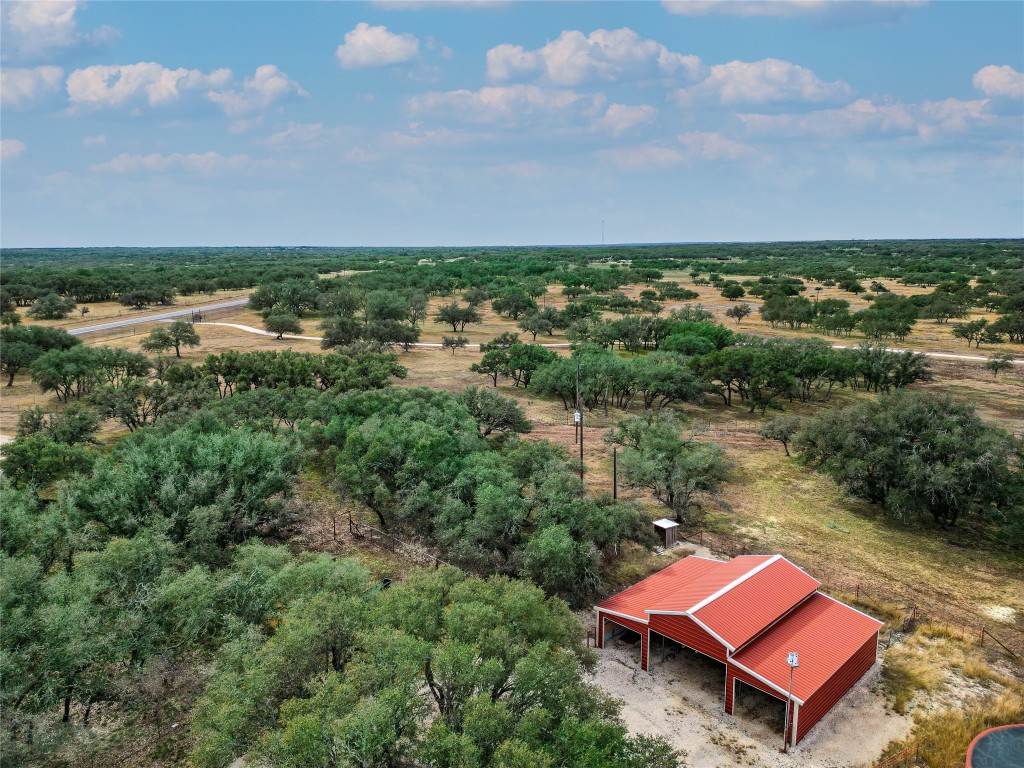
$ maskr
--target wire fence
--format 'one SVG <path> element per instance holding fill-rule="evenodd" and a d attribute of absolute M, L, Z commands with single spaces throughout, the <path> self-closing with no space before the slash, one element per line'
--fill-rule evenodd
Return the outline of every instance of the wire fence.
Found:
<path fill-rule="evenodd" d="M 171 320 L 149 320 L 140 317 L 138 322 L 131 324 L 89 333 L 81 337 L 86 345 L 101 344 L 113 341 L 148 335 L 159 324 Z M 245 305 L 237 306 L 205 311 L 201 313 L 195 312 L 174 319 L 183 319 L 193 323 L 206 322 L 219 322 L 232 319 L 246 311 Z"/>
<path fill-rule="evenodd" d="M 758 425 L 747 421 L 724 419 L 714 421 L 709 419 L 692 419 L 683 423 L 686 429 L 699 435 L 716 436 L 753 436 L 757 434 Z M 626 409 L 610 406 L 606 409 L 584 410 L 581 417 L 585 428 L 608 428 L 616 426 L 621 420 L 651 412 L 639 407 Z M 541 405 L 541 407 L 531 409 L 532 420 L 535 424 L 552 427 L 563 426 L 574 427 L 574 412 L 572 408 L 567 409 L 557 404 L 539 404 L 534 401 L 528 401 L 527 406 Z"/>
<path fill-rule="evenodd" d="M 415 564 L 432 566 L 437 568 L 442 565 L 454 567 L 458 567 L 437 557 L 423 547 L 413 543 L 405 541 L 374 526 L 355 520 L 349 512 L 347 524 L 349 532 L 356 540 L 363 540 L 373 545 L 386 549 L 391 552 L 399 553 L 408 558 Z"/>
<path fill-rule="evenodd" d="M 82 315 L 81 310 L 90 308 L 88 304 L 81 304 L 71 318 L 50 323 L 51 327 L 72 331 L 80 327 L 131 318 L 137 315 L 140 322 L 144 321 L 147 313 L 154 314 L 208 304 L 246 298 L 248 293 L 235 291 L 225 295 L 209 295 L 182 297 L 177 297 L 173 304 L 149 306 L 142 310 L 134 310 L 126 306 L 118 310 L 116 315 L 91 316 L 90 311 Z"/>
<path fill-rule="evenodd" d="M 916 743 L 902 750 L 882 759 L 875 764 L 874 768 L 898 768 L 904 766 L 908 766 L 916 763 L 920 756 L 920 751 L 919 744 Z"/>
<path fill-rule="evenodd" d="M 962 606 L 935 600 L 924 595 L 910 586 L 890 581 L 883 583 L 850 576 L 836 569 L 821 569 L 811 574 L 820 581 L 824 591 L 845 596 L 862 605 L 873 603 L 895 610 L 899 617 L 889 623 L 893 631 L 906 631 L 916 623 L 925 622 L 935 624 L 978 645 L 992 647 L 1017 660 L 1024 659 L 1024 631 L 1006 624 L 993 629 L 983 615 Z M 757 543 L 699 529 L 689 529 L 678 533 L 679 539 L 707 548 L 713 552 L 731 557 L 764 551 Z"/>

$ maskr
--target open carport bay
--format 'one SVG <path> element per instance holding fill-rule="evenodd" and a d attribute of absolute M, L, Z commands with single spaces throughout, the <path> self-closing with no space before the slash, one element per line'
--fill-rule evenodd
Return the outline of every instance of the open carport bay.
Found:
<path fill-rule="evenodd" d="M 640 643 L 627 643 L 615 638 L 600 652 L 593 680 L 605 692 L 623 701 L 621 717 L 631 732 L 665 736 L 676 748 L 687 751 L 686 764 L 692 768 L 714 768 L 731 765 L 754 765 L 769 768 L 794 768 L 801 766 L 828 768 L 872 764 L 889 741 L 907 735 L 913 720 L 887 712 L 883 697 L 875 692 L 880 668 L 877 664 L 788 756 L 780 752 L 784 702 L 737 683 L 737 717 L 723 714 L 724 665 L 692 650 L 666 644 L 666 660 L 662 664 L 660 638 L 651 641 L 650 672 L 640 671 Z"/>

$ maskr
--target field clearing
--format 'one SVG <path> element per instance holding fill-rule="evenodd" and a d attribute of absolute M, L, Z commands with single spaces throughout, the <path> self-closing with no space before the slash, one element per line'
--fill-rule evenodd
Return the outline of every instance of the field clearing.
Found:
<path fill-rule="evenodd" d="M 706 406 L 684 408 L 696 420 L 735 424 L 740 430 L 725 436 L 705 436 L 723 444 L 736 466 L 707 522 L 712 529 L 732 530 L 762 549 L 782 552 L 820 576 L 826 571 L 880 590 L 903 593 L 912 588 L 925 600 L 950 604 L 966 616 L 978 616 L 995 606 L 1005 606 L 1015 618 L 1011 626 L 1024 631 L 1024 566 L 1008 558 L 973 548 L 969 532 L 920 531 L 884 521 L 869 505 L 850 500 L 830 479 L 811 473 L 785 457 L 777 445 L 763 442 L 752 433 L 764 419 L 742 407 L 727 408 L 711 397 Z M 984 416 L 1010 429 L 1024 431 L 1024 374 L 1014 371 L 994 379 L 979 363 L 932 361 L 937 379 L 923 388 L 947 392 L 975 403 Z M 451 351 L 421 348 L 397 355 L 410 372 L 401 386 L 425 386 L 457 392 L 471 385 L 491 387 L 490 380 L 468 369 L 480 356 L 476 350 Z M 319 342 L 262 337 L 229 327 L 200 325 L 201 347 L 182 350 L 182 360 L 200 364 L 206 355 L 231 349 L 320 351 Z M 531 439 L 550 439 L 575 455 L 574 431 L 560 403 L 535 398 L 503 381 L 498 391 L 516 397 L 535 424 Z M 605 426 L 625 414 L 613 410 L 608 416 L 584 414 L 586 476 L 592 492 L 611 491 L 611 451 L 604 443 Z M 52 395 L 42 395 L 23 373 L 11 388 L 4 388 L 0 432 L 12 435 L 19 410 L 38 404 L 48 410 L 61 408 Z M 485 324 L 467 328 L 465 335 L 478 344 L 516 326 L 484 307 Z M 139 351 L 144 334 L 88 341 Z M 258 312 L 234 311 L 224 321 L 262 327 Z M 646 494 L 621 488 L 620 498 L 641 500 L 657 516 L 665 512 Z M 424 324 L 424 341 L 439 340 L 447 331 L 429 319 Z M 802 415 L 817 411 L 821 405 L 786 404 L 787 412 Z M 318 335 L 319 318 L 303 319 L 303 335 Z M 866 395 L 844 391 L 833 398 L 832 406 Z M 704 306 L 723 311 L 730 303 L 721 298 L 715 305 L 710 294 Z M 123 431 L 111 421 L 102 434 L 111 437 Z M 563 305 L 564 297 L 553 291 L 549 302 Z M 431 300 L 431 311 L 451 298 Z"/>
<path fill-rule="evenodd" d="M 710 285 L 695 285 L 687 272 L 670 271 L 665 273 L 665 280 L 676 281 L 683 287 L 699 293 L 701 297 L 684 303 L 666 302 L 667 309 L 699 303 L 714 314 L 717 321 L 737 331 L 768 337 L 807 337 L 820 338 L 835 344 L 847 344 L 855 346 L 866 340 L 864 335 L 856 331 L 850 336 L 832 337 L 809 330 L 792 330 L 780 327 L 773 330 L 770 324 L 762 320 L 758 311 L 763 303 L 758 297 L 746 296 L 736 301 L 730 301 L 722 297 L 719 290 Z M 978 350 L 952 335 L 953 324 L 981 319 L 996 320 L 999 314 L 972 307 L 968 318 L 940 324 L 932 320 L 921 319 L 916 322 L 908 338 L 902 341 L 892 341 L 889 346 L 922 351 L 987 356 L 1004 351 L 1024 360 L 1024 344 L 1006 343 L 995 345 L 984 345 Z M 865 300 L 862 294 L 855 295 L 839 288 L 808 283 L 808 289 L 799 295 L 813 300 L 840 299 L 850 302 L 850 312 L 861 311 L 871 306 L 871 302 Z M 927 293 L 933 289 L 907 286 L 890 279 L 878 279 L 894 294 L 905 296 Z M 749 303 L 754 311 L 739 324 L 725 316 L 725 311 L 741 302 Z M 644 286 L 627 286 L 622 291 L 635 299 Z M 736 281 L 757 280 L 757 276 L 743 276 L 723 275 L 723 278 Z"/>
<path fill-rule="evenodd" d="M 240 290 L 218 291 L 213 294 L 196 295 L 178 298 L 173 305 L 163 306 L 154 306 L 141 310 L 135 310 L 113 301 L 83 304 L 67 318 L 63 320 L 38 320 L 27 315 L 28 306 L 17 309 L 23 323 L 64 329 L 70 331 L 76 328 L 85 327 L 102 323 L 106 321 L 136 319 L 143 320 L 148 317 L 180 309 L 185 309 L 247 297 L 252 292 L 248 289 Z M 78 310 L 88 306 L 89 312 L 83 317 Z"/>

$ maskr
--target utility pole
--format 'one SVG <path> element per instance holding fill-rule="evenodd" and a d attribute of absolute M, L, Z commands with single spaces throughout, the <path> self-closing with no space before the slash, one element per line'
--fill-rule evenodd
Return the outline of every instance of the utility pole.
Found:
<path fill-rule="evenodd" d="M 617 500 L 617 447 L 613 447 L 613 500 Z"/>
<path fill-rule="evenodd" d="M 787 754 L 790 740 L 790 734 L 789 734 L 791 719 L 791 712 L 793 705 L 792 691 L 794 670 L 799 666 L 798 657 L 798 652 L 788 652 L 787 661 L 790 669 L 789 688 L 785 723 L 783 752 Z"/>
<path fill-rule="evenodd" d="M 601 226 L 601 244 L 604 245 L 605 243 L 605 232 L 604 227 L 605 223 L 602 219 Z"/>
<path fill-rule="evenodd" d="M 580 393 L 579 377 L 580 371 L 580 364 L 578 360 L 576 372 L 576 408 L 574 416 L 579 431 L 580 467 L 579 465 L 580 478 L 583 479 L 584 473 L 584 439 L 583 420 Z"/>

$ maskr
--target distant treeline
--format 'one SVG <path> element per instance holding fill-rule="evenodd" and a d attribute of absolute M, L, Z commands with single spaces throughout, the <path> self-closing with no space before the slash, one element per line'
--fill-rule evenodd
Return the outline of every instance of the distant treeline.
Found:
<path fill-rule="evenodd" d="M 947 240 L 887 241 L 846 241 L 561 247 L 479 248 L 163 248 L 3 249 L 0 253 L 5 267 L 0 286 L 29 302 L 51 292 L 84 303 L 116 299 L 127 293 L 157 287 L 184 295 L 222 289 L 240 289 L 287 279 L 309 279 L 339 270 L 374 271 L 375 287 L 412 286 L 434 292 L 443 286 L 464 288 L 500 277 L 508 279 L 535 276 L 556 283 L 555 276 L 576 267 L 604 263 L 628 265 L 634 270 L 692 269 L 734 275 L 790 275 L 818 281 L 842 282 L 846 278 L 887 277 L 911 284 L 932 285 L 951 279 L 999 276 L 1024 286 L 1024 240 Z M 388 286 L 376 282 L 386 277 Z"/>

